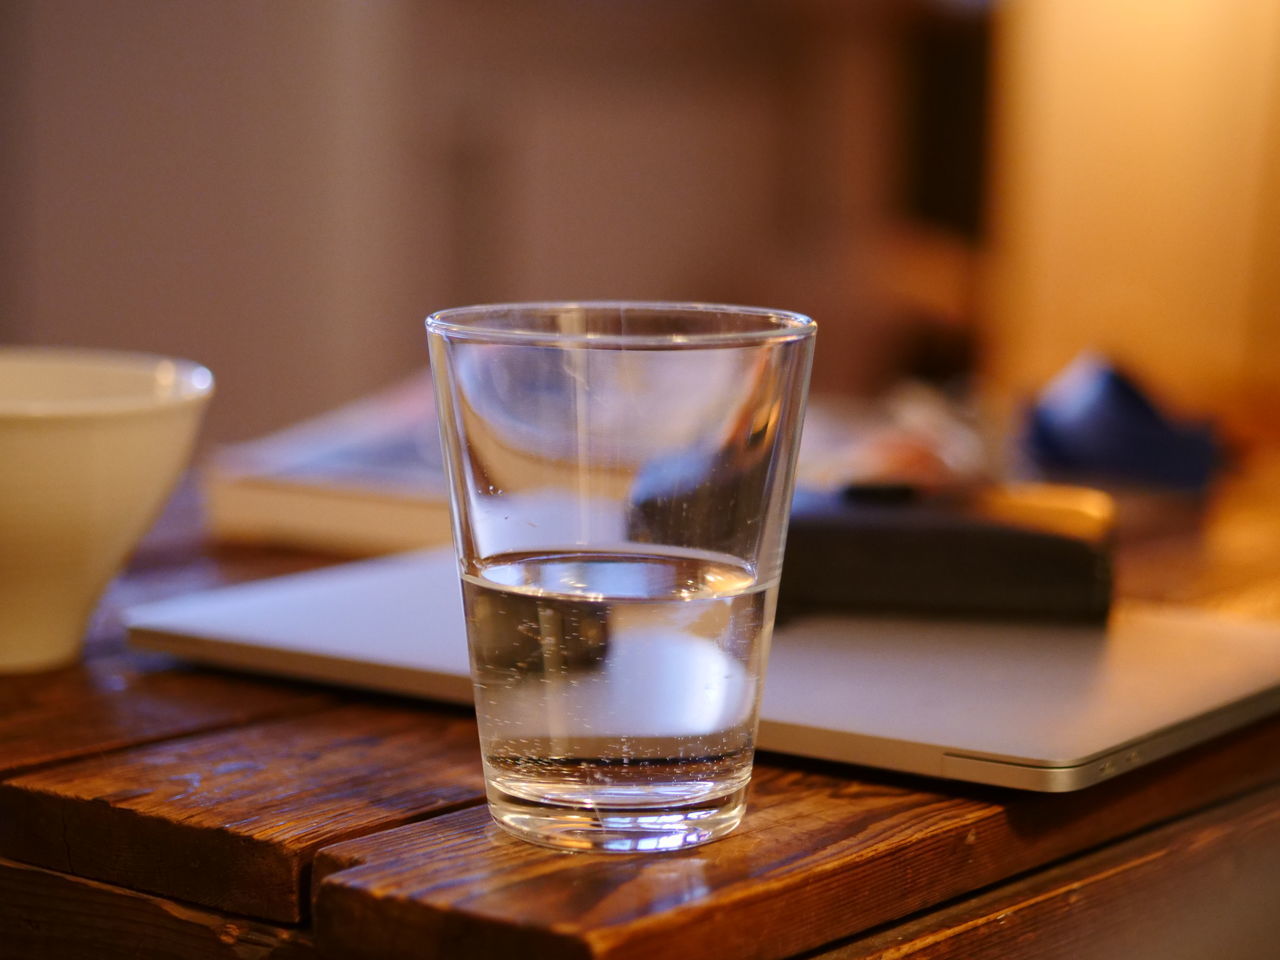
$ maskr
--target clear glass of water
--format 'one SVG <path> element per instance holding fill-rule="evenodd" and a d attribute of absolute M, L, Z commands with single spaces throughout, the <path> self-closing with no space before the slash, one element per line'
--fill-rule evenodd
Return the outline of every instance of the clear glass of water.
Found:
<path fill-rule="evenodd" d="M 679 849 L 720 837 L 738 825 L 744 811 L 815 333 L 811 319 L 784 311 L 700 304 L 597 302 L 492 305 L 443 310 L 427 320 L 467 622 L 474 689 L 490 811 L 500 826 L 527 840 L 564 849 L 631 852 Z"/>

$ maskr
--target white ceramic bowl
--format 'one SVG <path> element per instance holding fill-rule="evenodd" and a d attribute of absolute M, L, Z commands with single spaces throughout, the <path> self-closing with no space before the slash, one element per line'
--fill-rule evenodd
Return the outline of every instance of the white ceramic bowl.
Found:
<path fill-rule="evenodd" d="M 189 459 L 201 418 L 214 389 L 209 370 L 191 362 L 141 354 L 53 348 L 0 348 L 0 673 L 55 668 L 77 658 L 87 621 L 99 597 L 163 505 Z"/>

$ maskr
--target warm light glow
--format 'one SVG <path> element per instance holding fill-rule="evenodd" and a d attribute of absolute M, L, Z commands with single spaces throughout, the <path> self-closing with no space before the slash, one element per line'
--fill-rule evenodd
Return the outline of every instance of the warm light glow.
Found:
<path fill-rule="evenodd" d="M 1134 372 L 1180 410 L 1228 415 L 1247 406 L 1241 390 L 1267 373 L 1275 384 L 1280 323 L 1263 286 L 1272 271 L 1265 247 L 1280 226 L 1267 206 L 1280 156 L 1280 4 L 1208 0 L 1130 2 L 1012 0 L 994 7 L 999 23 L 995 71 L 996 145 L 991 191 L 995 245 L 990 284 L 990 373 L 1008 400 L 1026 398 L 1086 348 L 1098 349 Z"/>

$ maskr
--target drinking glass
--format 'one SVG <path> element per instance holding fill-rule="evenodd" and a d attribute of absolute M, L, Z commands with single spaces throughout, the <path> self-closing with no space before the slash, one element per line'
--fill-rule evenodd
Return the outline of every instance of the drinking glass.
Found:
<path fill-rule="evenodd" d="M 816 327 L 805 315 L 767 309 L 698 304 L 597 302 L 490 305 L 444 310 L 426 320 L 465 608 L 476 707 L 490 812 L 499 825 L 525 840 L 578 851 L 657 851 L 683 848 L 722 836 L 738 824 L 744 812 Z"/>

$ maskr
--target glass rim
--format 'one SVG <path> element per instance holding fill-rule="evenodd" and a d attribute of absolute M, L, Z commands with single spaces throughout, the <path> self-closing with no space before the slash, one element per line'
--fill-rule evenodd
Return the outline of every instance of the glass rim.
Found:
<path fill-rule="evenodd" d="M 630 300 L 585 300 L 581 301 L 536 301 L 477 304 L 434 311 L 425 320 L 427 332 L 451 339 L 546 346 L 628 347 L 653 347 L 669 349 L 732 346 L 805 339 L 816 334 L 817 324 L 807 315 L 793 311 L 753 306 L 692 301 Z M 636 310 L 688 315 L 727 314 L 762 321 L 759 329 L 735 330 L 692 330 L 686 333 L 631 333 L 551 331 L 529 327 L 507 327 L 485 322 L 485 318 L 500 313 L 539 313 L 574 310 L 603 311 Z"/>

